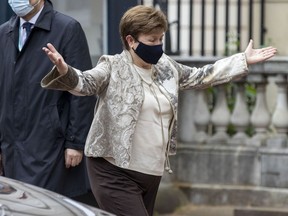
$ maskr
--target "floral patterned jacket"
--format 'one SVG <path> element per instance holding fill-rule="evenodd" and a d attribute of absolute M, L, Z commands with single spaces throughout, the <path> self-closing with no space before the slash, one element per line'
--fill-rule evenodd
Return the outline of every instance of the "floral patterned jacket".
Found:
<path fill-rule="evenodd" d="M 69 91 L 73 94 L 78 95 L 92 95 L 94 94 L 98 96 L 98 102 L 95 108 L 95 115 L 86 141 L 85 150 L 85 155 L 89 157 L 114 157 L 116 165 L 125 168 L 129 166 L 134 131 L 144 98 L 144 93 L 140 79 L 133 65 L 131 56 L 129 52 L 125 50 L 120 54 L 112 56 L 104 55 L 100 58 L 96 67 L 90 70 L 82 72 L 69 66 L 68 74 L 60 75 L 55 67 L 42 79 L 41 84 L 43 88 Z M 221 59 L 212 64 L 199 68 L 189 67 L 178 63 L 168 56 L 164 54 L 156 65 L 153 66 L 152 72 L 154 81 L 158 84 L 161 91 L 169 99 L 174 115 L 170 125 L 169 154 L 176 154 L 176 148 L 177 116 L 178 94 L 180 89 L 202 88 L 228 82 L 234 79 L 247 74 L 248 70 L 245 54 L 239 53 L 227 58 Z"/>

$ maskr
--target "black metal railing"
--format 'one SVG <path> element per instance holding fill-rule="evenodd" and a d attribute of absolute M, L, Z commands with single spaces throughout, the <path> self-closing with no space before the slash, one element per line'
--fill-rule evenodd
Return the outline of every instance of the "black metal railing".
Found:
<path fill-rule="evenodd" d="M 177 20 L 170 22 L 169 27 L 176 25 L 173 29 L 173 31 L 178 31 L 172 36 L 170 27 L 166 34 L 165 53 L 179 55 L 183 54 L 180 41 L 183 35 L 182 26 L 182 22 L 180 14 L 183 13 L 181 9 L 184 3 L 189 7 L 189 21 L 188 40 L 186 44 L 189 44 L 188 56 L 199 55 L 204 56 L 208 54 L 213 56 L 222 55 L 229 55 L 229 48 L 227 45 L 229 42 L 229 34 L 232 28 L 235 29 L 237 42 L 235 51 L 241 51 L 241 42 L 247 44 L 246 38 L 253 38 L 257 35 L 260 45 L 264 45 L 266 29 L 264 19 L 265 21 L 265 0 L 250 0 L 244 2 L 240 0 L 221 0 L 223 1 L 215 0 L 212 1 L 212 14 L 208 14 L 207 10 L 209 3 L 211 6 L 211 1 L 207 2 L 206 0 L 191 0 L 187 1 L 175 0 L 153 0 L 153 4 L 154 6 L 158 5 L 166 14 L 169 20 L 170 13 L 176 13 Z M 200 15 L 199 19 L 201 20 L 200 26 L 198 26 L 200 33 L 200 41 L 195 42 L 193 38 L 195 31 L 195 20 L 193 20 L 196 8 L 195 4 L 198 4 L 198 10 L 201 3 Z M 223 20 L 220 20 L 219 15 L 220 1 L 224 6 L 224 34 L 223 43 L 219 43 L 220 38 L 219 35 L 219 23 L 223 23 Z M 207 35 L 207 19 L 213 19 L 212 26 L 208 27 L 212 29 L 211 43 L 207 43 L 206 37 Z M 235 14 L 236 22 L 232 24 L 230 18 L 235 15 L 233 10 L 232 12 L 232 6 L 235 10 L 235 4 L 237 9 Z M 257 19 L 256 23 L 259 23 L 259 29 L 254 28 L 253 23 L 255 23 L 255 19 Z M 248 15 L 248 23 L 243 23 L 243 17 Z M 140 4 L 147 4 L 152 1 L 140 0 Z M 200 44 L 200 49 L 196 50 L 195 45 L 196 43 Z M 174 11 L 170 11 L 171 3 L 173 4 Z M 256 15 L 260 14 L 260 17 L 255 17 L 255 10 L 258 10 Z M 171 42 L 175 46 L 174 51 L 172 48 Z M 245 15 L 243 9 L 244 5 L 247 10 L 245 10 Z M 245 33 L 243 30 L 245 28 Z"/>

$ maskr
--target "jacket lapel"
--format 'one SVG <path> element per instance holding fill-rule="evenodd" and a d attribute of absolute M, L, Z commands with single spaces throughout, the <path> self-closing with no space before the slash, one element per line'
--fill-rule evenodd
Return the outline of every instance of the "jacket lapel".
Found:
<path fill-rule="evenodd" d="M 19 26 L 20 18 L 15 15 L 16 16 L 12 17 L 9 23 L 9 25 L 8 32 L 7 32 L 9 40 L 12 40 L 12 42 L 14 45 L 16 50 L 18 50 L 19 34 Z"/>

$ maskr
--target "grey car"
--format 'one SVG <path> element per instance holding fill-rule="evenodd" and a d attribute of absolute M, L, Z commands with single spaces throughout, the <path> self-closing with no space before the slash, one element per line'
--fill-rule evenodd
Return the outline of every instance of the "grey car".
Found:
<path fill-rule="evenodd" d="M 91 206 L 89 206 L 73 200 L 69 198 L 45 189 L 28 184 L 8 178 L 0 176 L 0 216 L 50 216 L 54 216 L 58 215 L 65 216 L 116 216 Z"/>

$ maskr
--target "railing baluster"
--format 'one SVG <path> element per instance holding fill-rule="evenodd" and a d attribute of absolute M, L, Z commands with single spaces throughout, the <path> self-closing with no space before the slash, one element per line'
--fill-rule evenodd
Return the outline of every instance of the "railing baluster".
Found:
<path fill-rule="evenodd" d="M 216 132 L 215 133 L 210 139 L 208 139 L 207 143 L 212 144 L 226 144 L 229 137 L 226 131 L 230 121 L 230 112 L 228 108 L 226 96 L 226 91 L 225 85 L 220 85 L 217 87 L 213 87 L 217 90 L 216 103 L 214 109 L 211 115 L 211 122 L 212 122 Z"/>
<path fill-rule="evenodd" d="M 252 39 L 253 31 L 253 0 L 249 0 L 249 27 L 248 38 L 249 40 Z"/>
<path fill-rule="evenodd" d="M 217 0 L 214 0 L 213 7 L 213 55 L 216 56 L 217 54 L 217 16 L 218 18 L 217 9 Z"/>
<path fill-rule="evenodd" d="M 177 53 L 180 54 L 180 46 L 181 30 L 181 15 L 180 17 L 181 11 L 181 0 L 178 0 L 177 7 Z"/>
<path fill-rule="evenodd" d="M 191 57 L 193 53 L 192 49 L 193 51 L 193 0 L 190 0 L 189 5 L 189 11 L 190 15 L 189 20 L 189 54 Z"/>
<path fill-rule="evenodd" d="M 261 27 L 260 32 L 260 44 L 263 45 L 264 45 L 265 41 L 265 35 L 266 31 L 265 22 L 265 0 L 261 0 L 261 6 L 260 4 L 261 10 L 260 14 L 261 18 L 261 19 L 260 23 L 261 21 L 260 29 Z"/>
<path fill-rule="evenodd" d="M 237 132 L 236 133 L 228 142 L 229 144 L 236 145 L 242 145 L 247 143 L 248 137 L 245 131 L 248 128 L 249 124 L 250 116 L 246 102 L 245 97 L 245 91 L 244 84 L 245 80 L 242 80 L 237 82 L 236 103 L 235 101 L 234 109 L 232 113 L 230 122 L 233 124 Z"/>
<path fill-rule="evenodd" d="M 241 7 L 242 9 L 241 4 L 241 0 L 238 0 L 237 5 L 237 52 L 240 52 L 241 38 Z"/>
<path fill-rule="evenodd" d="M 273 145 L 279 145 L 273 147 L 282 147 L 287 146 L 287 141 L 288 123 L 287 118 L 288 120 L 288 114 L 287 93 L 287 79 L 285 75 L 277 75 L 275 83 L 276 83 L 278 89 L 277 93 L 277 97 L 276 106 L 274 112 L 272 116 L 272 124 L 275 129 L 275 135 L 272 139 L 271 137 L 272 142 L 268 142 L 269 147 L 273 142 Z"/>
<path fill-rule="evenodd" d="M 210 123 L 210 112 L 209 112 L 207 100 L 205 96 L 205 92 L 204 90 L 200 90 L 196 92 L 197 96 L 197 104 L 195 110 L 195 116 L 194 120 L 197 131 L 195 137 L 195 141 L 198 143 L 206 143 L 208 136 L 207 132 L 209 123 Z"/>
<path fill-rule="evenodd" d="M 201 13 L 201 23 L 202 21 L 201 26 L 201 55 L 204 56 L 205 54 L 205 0 L 202 0 L 201 11 L 202 15 Z"/>
<path fill-rule="evenodd" d="M 229 40 L 229 0 L 226 0 L 225 11 L 225 55 L 227 55 L 229 51 L 227 46 L 226 46 Z"/>
<path fill-rule="evenodd" d="M 255 131 L 255 133 L 251 139 L 250 139 L 248 144 L 254 146 L 263 146 L 265 143 L 268 137 L 268 128 L 270 123 L 270 119 L 271 119 L 267 104 L 265 95 L 266 91 L 267 81 L 267 77 L 264 75 L 259 75 L 261 74 L 257 75 L 254 75 L 248 76 L 248 81 L 256 84 L 256 88 L 257 92 L 256 97 L 256 103 L 251 115 L 250 121 Z"/>

